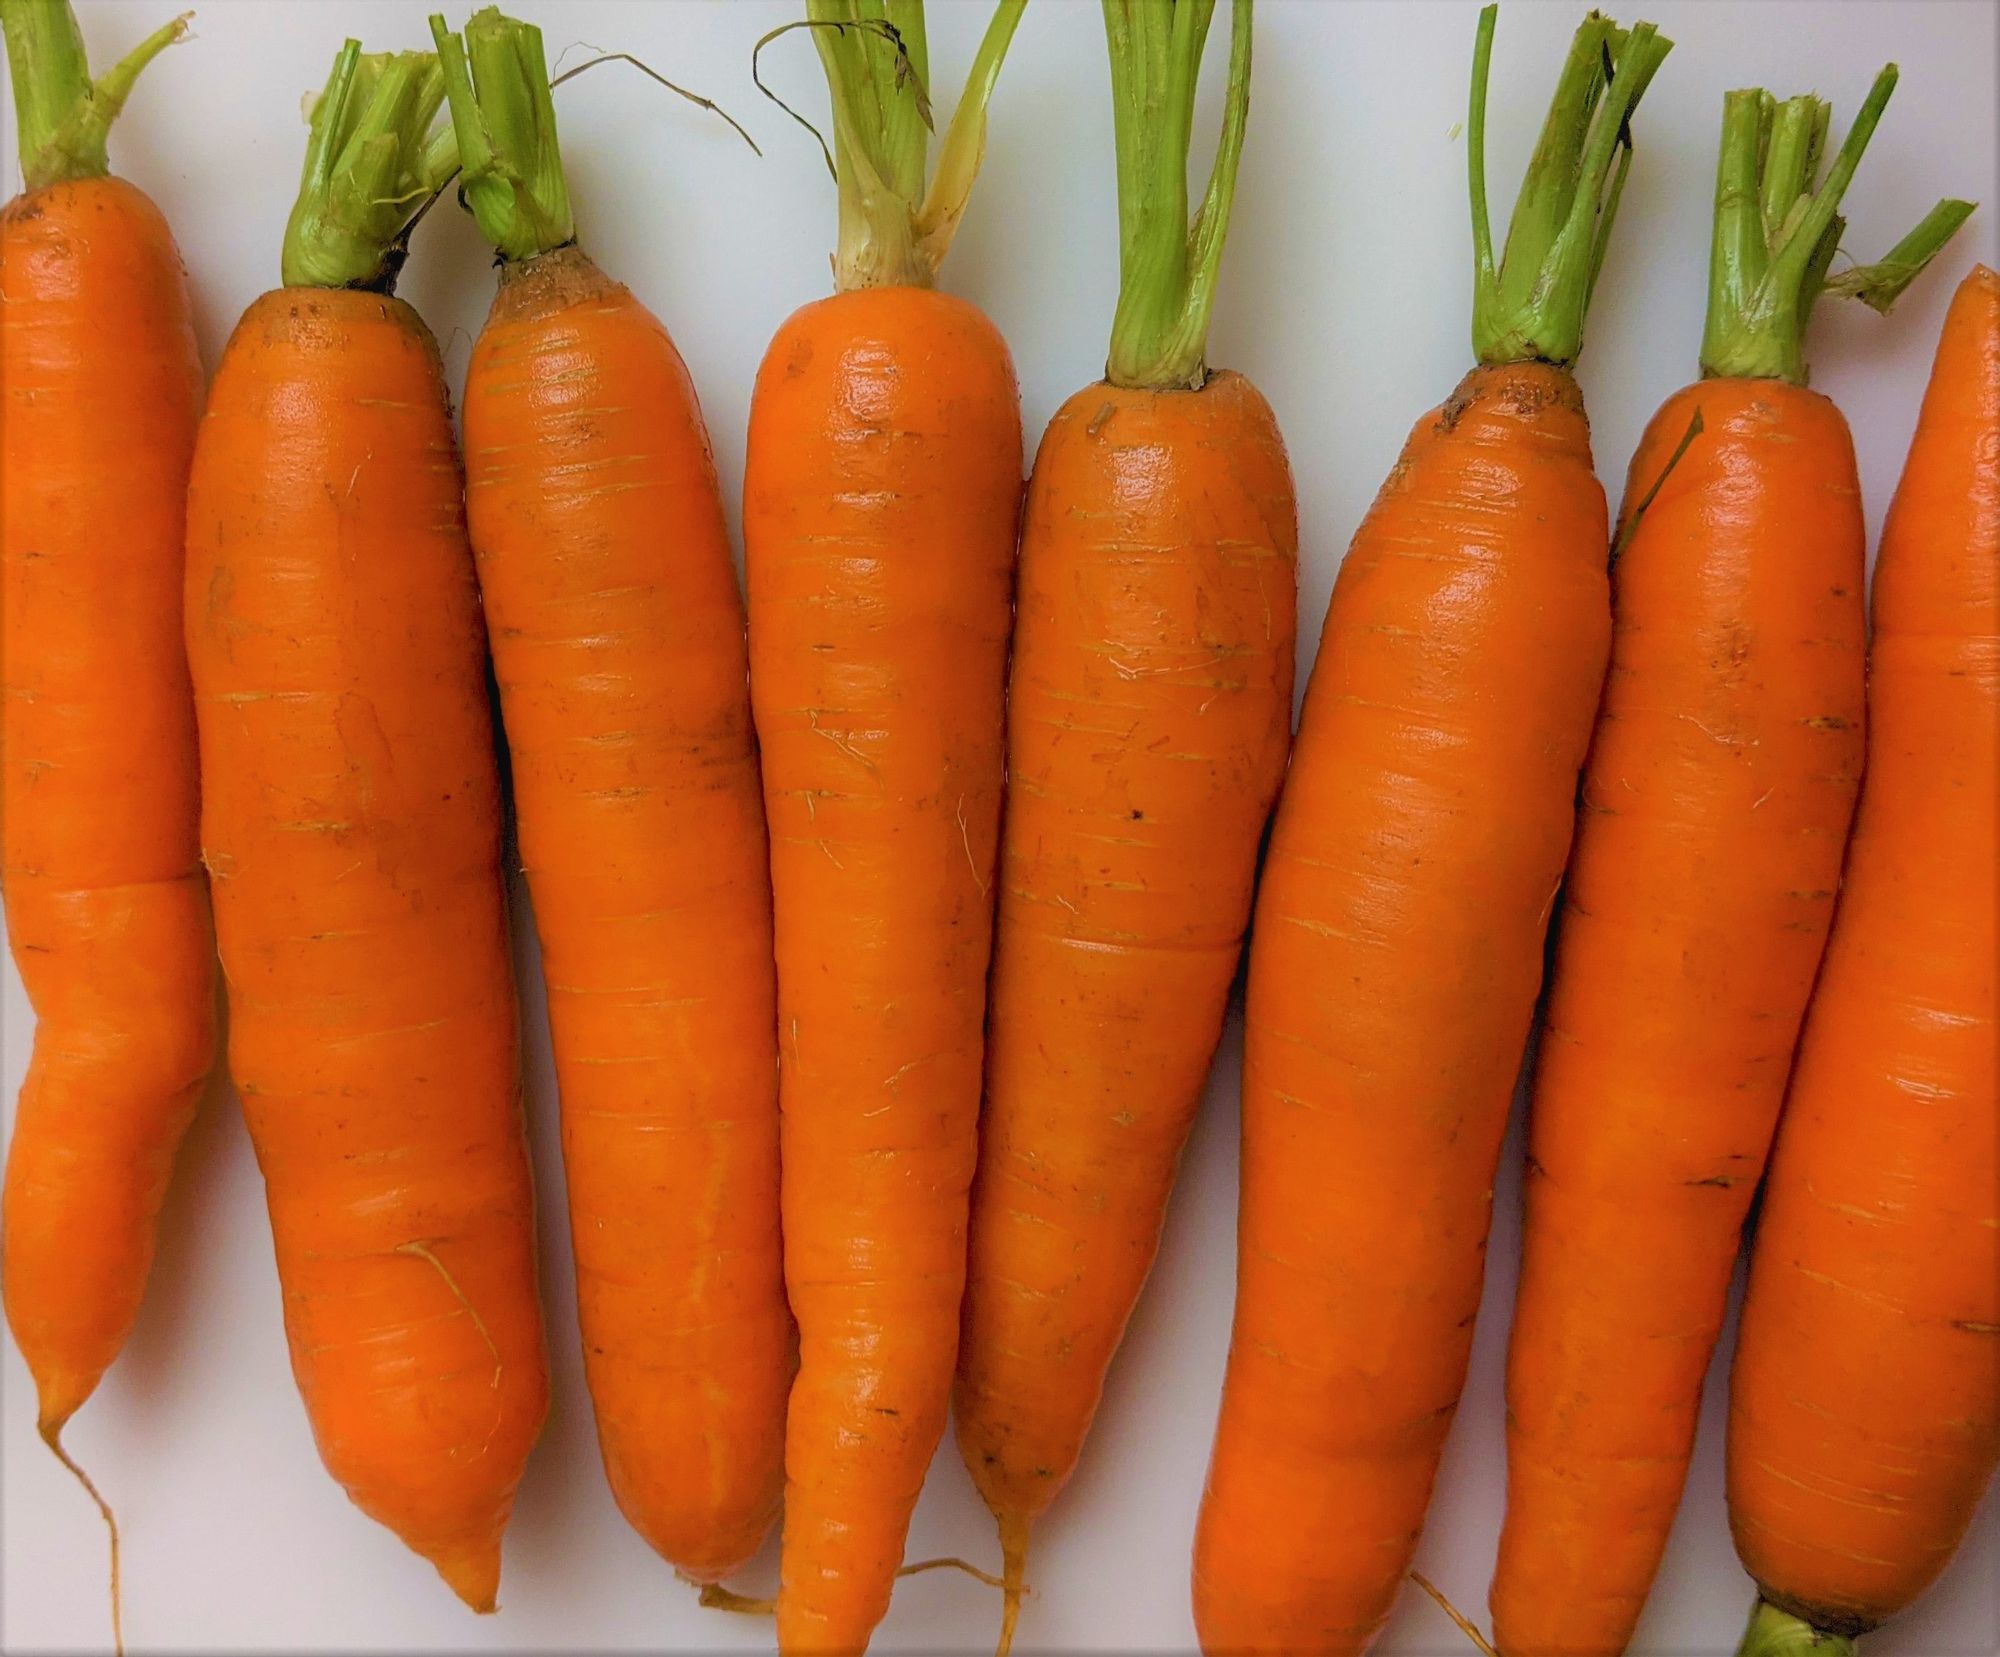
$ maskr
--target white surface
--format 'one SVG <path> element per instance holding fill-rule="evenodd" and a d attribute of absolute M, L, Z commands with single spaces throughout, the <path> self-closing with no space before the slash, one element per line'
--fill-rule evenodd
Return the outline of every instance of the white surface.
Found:
<path fill-rule="evenodd" d="M 476 1621 L 387 1533 L 360 1517 L 318 1465 L 287 1366 L 261 1191 L 233 1099 L 212 1089 L 179 1168 L 152 1290 L 134 1341 L 69 1437 L 116 1503 L 126 1528 L 126 1622 L 134 1650 L 768 1650 L 770 1626 L 704 1612 L 620 1520 L 600 1474 L 576 1350 L 553 1097 L 531 942 L 520 949 L 556 1403 L 509 1532 L 500 1616 Z M 1301 684 L 1340 553 L 1416 416 L 1447 394 L 1468 362 L 1469 259 L 1461 120 L 1474 6 L 1266 0 L 1259 14 L 1256 98 L 1211 356 L 1256 378 L 1280 413 L 1297 470 L 1303 517 Z M 1974 257 L 1996 261 L 1995 9 L 1990 4 L 1655 0 L 1637 7 L 1679 42 L 1637 117 L 1639 151 L 1582 363 L 1601 467 L 1614 495 L 1644 420 L 1695 369 L 1720 93 L 1746 82 L 1831 96 L 1841 132 L 1882 61 L 1899 59 L 1904 82 L 1849 197 L 1850 247 L 1870 257 L 1947 192 L 1988 204 L 1892 319 L 1827 303 L 1813 333 L 1817 380 L 1853 421 L 1873 533 L 1894 483 L 1949 290 Z M 799 9 L 785 0 L 516 0 L 547 32 L 551 57 L 577 41 L 632 51 L 728 104 L 766 147 L 760 163 L 721 125 L 627 71 L 606 67 L 558 94 L 569 176 L 584 241 L 673 328 L 701 389 L 733 511 L 752 374 L 779 320 L 826 289 L 835 199 L 811 141 L 748 85 L 751 42 Z M 1080 1471 L 1038 1535 L 1021 1651 L 1191 1650 L 1186 1561 L 1227 1339 L 1232 1277 L 1236 1045 L 1233 1025 L 1183 1172 L 1158 1270 L 1140 1306 Z M 422 0 L 204 0 L 196 37 L 149 70 L 113 139 L 114 165 L 162 203 L 185 251 L 210 364 L 244 305 L 270 283 L 303 149 L 298 104 L 350 27 L 374 47 L 429 45 Z M 1100 371 L 1117 271 L 1109 111 L 1098 9 L 1079 0 L 1035 0 L 998 88 L 987 169 L 946 272 L 946 285 L 986 307 L 1013 343 L 1031 442 L 1060 400 Z M 0 1643 L 8 1650 L 100 1648 L 106 1641 L 102 1531 L 92 1509 L 37 1445 L 29 1380 L 5 1348 Z M 1481 1620 L 1502 1494 L 1500 1367 L 1515 1256 L 1514 1147 L 1509 1149 L 1477 1356 L 1421 1557 L 1421 1567 Z M 1751 1595 L 1726 1536 L 1714 1383 L 1692 1486 L 1637 1651 L 1732 1652 Z M 1497 214 L 1510 197 L 1580 5 L 1515 3 L 1499 20 L 1489 154 Z M 2000 1652 L 2000 1503 L 1991 1503 L 1963 1555 L 1924 1604 L 1868 1642 L 1873 1657 Z M 492 290 L 486 252 L 467 218 L 445 206 L 422 229 L 401 290 L 433 324 L 456 382 Z M 996 1596 L 950 1572 L 903 1584 L 877 1650 L 986 1651 L 996 1622 Z M 996 1558 L 990 1527 L 947 1437 L 915 1523 L 910 1554 Z M 941 114 L 948 109 L 987 7 L 939 0 L 931 26 Z M 84 28 L 99 66 L 160 21 L 165 0 L 85 0 Z M 1379 1649 L 1457 1657 L 1468 1647 L 1412 1589 Z M 825 105 L 811 48 L 794 35 L 765 56 L 771 82 L 815 115 Z M 3 1080 L 8 1114 L 28 1057 L 32 1020 L 7 968 Z M 769 1584 L 771 1553 L 744 1585 Z"/>

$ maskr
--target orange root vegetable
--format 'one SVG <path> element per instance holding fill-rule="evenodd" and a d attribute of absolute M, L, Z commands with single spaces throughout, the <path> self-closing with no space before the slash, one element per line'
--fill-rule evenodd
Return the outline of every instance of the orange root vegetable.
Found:
<path fill-rule="evenodd" d="M 1217 1042 L 1249 912 L 1259 843 L 1289 747 L 1296 604 L 1296 503 L 1283 443 L 1269 406 L 1244 377 L 1205 370 L 1205 337 L 1247 105 L 1251 8 L 1237 0 L 1226 136 L 1197 237 L 1189 238 L 1185 140 L 1205 29 L 1175 31 L 1167 80 L 1149 71 L 1177 14 L 1163 5 L 1108 10 L 1119 117 L 1120 185 L 1131 235 L 1108 379 L 1074 395 L 1049 424 L 1028 489 L 1009 697 L 1008 796 L 989 1020 L 988 1067 L 954 1415 L 961 1454 L 1000 1528 L 1008 1587 L 1003 1651 L 1018 1615 L 1027 1533 L 1074 1469 L 1111 1361 L 1156 1251 L 1170 1189 Z"/>
<path fill-rule="evenodd" d="M 158 31 L 93 86 L 67 0 L 33 5 L 0 5 L 6 32 L 27 188 L 0 212 L 0 655 L 5 907 L 10 947 L 38 1023 L 8 1157 L 4 1201 L 5 1314 L 37 1389 L 39 1428 L 52 1445 L 121 1349 L 139 1312 L 171 1164 L 214 1054 L 213 952 L 198 846 L 194 717 L 180 626 L 185 491 L 202 385 L 182 264 L 165 219 L 143 193 L 107 172 L 105 134 L 141 69 L 185 30 L 180 19 Z"/>
<path fill-rule="evenodd" d="M 1867 773 L 1824 967 L 1812 999 L 1768 1179 L 1731 1380 L 1727 1493 L 1737 1549 L 1761 1596 L 1742 1648 L 1745 1657 L 1824 1649 L 1832 1653 L 1917 1600 L 1951 1559 L 2000 1460 L 2000 1118 L 1997 1114 L 1995 964 L 2000 958 L 2000 573 L 2000 276 L 1980 266 L 1963 283 L 1950 310 L 1904 474 L 1882 534 L 1873 595 Z"/>
<path fill-rule="evenodd" d="M 230 1063 L 267 1188 L 293 1364 L 323 1459 L 360 1508 L 401 1535 L 476 1610 L 494 1608 L 503 1528 L 547 1401 L 500 852 L 500 813 L 478 600 L 438 351 L 418 317 L 386 292 L 422 188 L 412 158 L 443 93 L 435 58 L 417 53 L 364 57 L 350 40 L 315 111 L 305 179 L 284 250 L 285 287 L 254 302 L 230 339 L 199 435 L 189 502 L 188 636 L 200 725 L 204 842 L 230 1007 Z"/>
<path fill-rule="evenodd" d="M 1613 215 L 1634 106 L 1669 47 L 1648 24 L 1624 32 L 1594 14 L 1579 29 L 1496 270 L 1484 206 L 1482 115 L 1494 9 L 1481 14 L 1470 126 L 1476 256 L 1475 367 L 1444 406 L 1421 420 L 1340 567 L 1258 897 L 1248 987 L 1237 1309 L 1221 1414 L 1194 1550 L 1194 1614 L 1206 1653 L 1359 1653 L 1379 1629 L 1407 1575 L 1470 1354 L 1497 1160 L 1542 972 L 1544 933 L 1573 832 L 1574 795 L 1608 656 L 1607 515 L 1572 363 Z"/>
<path fill-rule="evenodd" d="M 858 24 L 810 31 L 826 65 L 841 143 L 839 293 L 803 308 L 782 326 L 761 367 L 752 401 L 744 497 L 752 688 L 771 841 L 779 1011 L 782 1201 L 786 1280 L 801 1342 L 785 1447 L 786 1503 L 776 1630 L 781 1653 L 859 1653 L 887 1609 L 914 1505 L 946 1419 L 965 1267 L 967 1195 L 973 1171 L 1002 768 L 1002 708 L 1022 452 L 1017 393 L 1006 345 L 979 310 L 930 288 L 983 147 L 984 107 L 1022 1 L 998 7 L 923 199 L 927 136 L 918 101 L 928 66 L 920 6 L 903 9 L 900 34 Z M 811 0 L 809 19 L 846 18 L 843 0 Z"/>
<path fill-rule="evenodd" d="M 499 293 L 470 358 L 464 402 L 469 522 L 509 748 L 519 833 L 547 982 L 585 1366 L 609 1483 L 632 1526 L 689 1580 L 712 1584 L 751 1558 L 778 1511 L 792 1331 L 780 1271 L 775 993 L 767 848 L 747 680 L 743 612 L 706 431 L 687 370 L 661 323 L 576 247 L 539 31 L 487 9 L 469 21 L 462 42 L 434 19 L 471 209 L 502 255 Z"/>
<path fill-rule="evenodd" d="M 1822 185 L 1817 180 L 1828 115 L 1822 100 L 1736 91 L 1726 99 L 1703 376 L 1660 408 L 1632 462 L 1614 578 L 1614 652 L 1588 764 L 1531 1110 L 1524 1259 L 1508 1359 L 1509 1505 L 1491 1597 L 1496 1645 L 1510 1657 L 1617 1657 L 1631 1639 L 1675 1518 L 1745 1215 L 1761 1175 L 1829 923 L 1863 758 L 1864 528 L 1852 441 L 1838 408 L 1805 387 L 1803 335 L 1839 230 L 1837 207 L 1894 82 L 1887 73 L 1862 110 Z M 1935 242 L 1841 279 L 1882 308 L 1922 267 Z"/>

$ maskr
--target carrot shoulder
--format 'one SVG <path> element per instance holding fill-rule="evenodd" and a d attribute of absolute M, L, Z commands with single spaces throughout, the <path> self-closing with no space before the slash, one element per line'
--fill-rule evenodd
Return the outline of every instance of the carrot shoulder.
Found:
<path fill-rule="evenodd" d="M 1340 567 L 1258 897 L 1248 988 L 1237 1310 L 1222 1408 L 1195 1547 L 1193 1607 L 1206 1652 L 1358 1653 L 1386 1618 L 1413 1554 L 1470 1352 L 1499 1147 L 1541 976 L 1543 937 L 1571 835 L 1574 792 L 1608 653 L 1607 518 L 1572 362 L 1611 218 L 1630 113 L 1669 46 L 1646 24 L 1624 32 L 1595 15 L 1579 28 L 1498 267 L 1486 228 L 1480 141 L 1492 8 L 1481 16 L 1472 112 L 1476 366 L 1444 406 L 1421 420 Z"/>
<path fill-rule="evenodd" d="M 200 727 L 205 844 L 230 1003 L 230 1062 L 267 1188 L 293 1364 L 324 1462 L 362 1509 L 396 1531 L 476 1610 L 494 1606 L 501 1531 L 547 1403 L 500 848 L 500 802 L 484 678 L 478 601 L 438 352 L 417 314 L 386 291 L 421 190 L 412 158 L 443 92 L 431 55 L 363 56 L 350 40 L 315 111 L 305 179 L 286 243 L 285 286 L 254 302 L 230 339 L 199 436 L 190 495 L 187 624 Z"/>
<path fill-rule="evenodd" d="M 1008 1584 L 1001 1649 L 1010 1643 L 1020 1601 L 1026 1535 L 1075 1467 L 1110 1364 L 1156 1249 L 1173 1178 L 1212 1060 L 1249 913 L 1259 843 L 1289 747 L 1296 604 L 1297 507 L 1283 442 L 1268 404 L 1242 375 L 1207 371 L 1204 342 L 1248 101 L 1251 6 L 1237 0 L 1224 142 L 1196 234 L 1189 236 L 1185 148 L 1205 29 L 1173 31 L 1171 57 L 1151 49 L 1175 26 L 1168 6 L 1109 10 L 1119 141 L 1125 276 L 1107 378 L 1070 398 L 1043 436 L 1027 495 L 1008 705 L 1008 796 L 989 1018 L 988 1071 L 954 1412 L 960 1450 L 1000 1529 Z"/>
<path fill-rule="evenodd" d="M 744 615 L 706 431 L 688 372 L 663 326 L 576 245 L 539 31 L 487 9 L 453 36 L 434 18 L 470 208 L 502 256 L 497 297 L 471 355 L 464 400 L 469 525 L 509 750 L 515 809 L 547 986 L 585 1367 L 610 1486 L 634 1529 L 691 1580 L 714 1582 L 753 1556 L 777 1511 L 792 1329 L 780 1277 L 775 982 L 764 818 L 747 683 Z"/>
<path fill-rule="evenodd" d="M 915 1501 L 945 1423 L 964 1273 L 967 1194 L 973 1168 L 1002 765 L 1002 703 L 1022 451 L 1016 385 L 1004 341 L 977 308 L 929 287 L 980 143 L 985 98 L 1021 7 L 1000 7 L 944 145 L 930 206 L 921 206 L 926 138 L 916 105 L 926 61 L 920 9 L 908 7 L 899 39 L 863 26 L 811 31 L 828 67 L 842 147 L 840 291 L 797 312 L 777 333 L 758 375 L 751 411 L 744 498 L 752 689 L 770 830 L 776 937 L 785 1275 L 800 1334 L 800 1368 L 788 1415 L 778 1643 L 784 1653 L 860 1652 L 886 1610 Z M 855 170 L 867 165 L 893 192 L 861 191 Z"/>
<path fill-rule="evenodd" d="M 1509 1505 L 1491 1597 L 1496 1644 L 1511 1657 L 1555 1651 L 1616 1657 L 1631 1638 L 1674 1521 L 1745 1215 L 1761 1175 L 1832 908 L 1863 758 L 1864 528 L 1853 444 L 1838 408 L 1805 386 L 1804 332 L 1838 231 L 1837 207 L 1894 82 L 1885 72 L 1820 183 L 1828 109 L 1820 99 L 1734 91 L 1725 101 L 1702 378 L 1664 403 L 1632 460 L 1615 571 L 1612 661 L 1589 759 L 1531 1108 L 1524 1259 L 1508 1358 Z M 1899 287 L 1923 265 L 1906 250 L 1894 273 Z"/>
<path fill-rule="evenodd" d="M 1813 997 L 1769 1177 L 1731 1380 L 1727 1492 L 1737 1548 L 1762 1595 L 1742 1647 L 1746 1657 L 1825 1646 L 1832 1651 L 1916 1601 L 1952 1557 L 2000 1458 L 2000 1282 L 1993 1249 L 2000 1208 L 2000 1118 L 1996 1118 L 1996 846 L 2000 826 L 2000 277 L 1980 266 L 1964 280 L 1948 315 L 1909 459 L 1883 531 L 1873 596 L 1868 767 L 1826 961 Z"/>

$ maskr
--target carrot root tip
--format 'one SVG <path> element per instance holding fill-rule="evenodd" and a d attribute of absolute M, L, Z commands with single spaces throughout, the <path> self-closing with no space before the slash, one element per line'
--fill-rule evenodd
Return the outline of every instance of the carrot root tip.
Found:
<path fill-rule="evenodd" d="M 122 1618 L 122 1569 L 120 1532 L 113 1510 L 88 1475 L 63 1446 L 60 1438 L 70 1412 L 64 1411 L 58 1415 L 44 1414 L 38 1424 L 40 1436 L 56 1459 L 74 1478 L 97 1508 L 107 1528 L 109 1548 L 109 1593 L 115 1657 L 124 1657 Z"/>
<path fill-rule="evenodd" d="M 1016 1515 L 1000 1517 L 998 1524 L 1003 1560 L 1003 1603 L 1002 1624 L 995 1657 L 1010 1657 L 1026 1589 L 1025 1568 L 1030 1525 L 1026 1518 Z"/>

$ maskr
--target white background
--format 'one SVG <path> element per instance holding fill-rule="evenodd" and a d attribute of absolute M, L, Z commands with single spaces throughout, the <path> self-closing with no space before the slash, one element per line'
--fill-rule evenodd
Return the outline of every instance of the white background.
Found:
<path fill-rule="evenodd" d="M 260 1187 L 233 1097 L 213 1088 L 182 1155 L 149 1300 L 130 1347 L 68 1436 L 125 1521 L 127 1626 L 134 1650 L 768 1650 L 770 1625 L 705 1613 L 619 1518 L 601 1477 L 576 1350 L 553 1095 L 525 902 L 517 910 L 555 1402 L 508 1537 L 500 1616 L 475 1620 L 387 1533 L 361 1518 L 319 1467 L 287 1366 Z M 1475 12 L 1470 3 L 1265 0 L 1258 13 L 1256 95 L 1210 359 L 1253 375 L 1279 410 L 1297 472 L 1303 517 L 1301 685 L 1340 553 L 1415 418 L 1449 392 L 1468 362 L 1469 256 L 1461 121 Z M 1639 149 L 1582 364 L 1601 468 L 1614 497 L 1644 420 L 1693 371 L 1701 326 L 1714 148 L 1722 91 L 1745 83 L 1830 96 L 1840 133 L 1883 61 L 1899 59 L 1904 80 L 1848 200 L 1851 250 L 1872 257 L 1947 192 L 1988 203 L 1891 319 L 1829 301 L 1813 329 L 1815 384 L 1841 402 L 1856 431 L 1872 537 L 1900 466 L 1949 290 L 1975 257 L 1996 263 L 1995 8 L 1983 0 L 1653 0 L 1639 9 L 1678 42 L 1636 120 Z M 699 384 L 734 513 L 749 390 L 764 345 L 787 312 L 826 291 L 835 197 L 811 141 L 748 84 L 750 45 L 799 7 L 779 0 L 516 0 L 546 30 L 551 58 L 578 42 L 631 51 L 726 103 L 766 147 L 760 162 L 723 126 L 626 69 L 605 67 L 558 93 L 569 179 L 585 246 L 668 321 Z M 1232 1273 L 1237 1045 L 1233 1023 L 1181 1180 L 1158 1268 L 1132 1326 L 1081 1469 L 1037 1536 L 1021 1650 L 1191 1650 L 1186 1563 L 1227 1339 Z M 429 46 L 422 0 L 202 0 L 194 38 L 152 66 L 113 138 L 113 164 L 161 202 L 185 251 L 210 366 L 242 308 L 271 283 L 303 149 L 299 105 L 349 28 L 375 48 Z M 987 168 L 945 273 L 945 286 L 985 306 L 1014 346 L 1030 440 L 1065 396 L 1100 372 L 1117 279 L 1109 105 L 1098 9 L 1082 0 L 1033 0 L 998 89 Z M 31 1384 L 10 1344 L 4 1358 L 2 1642 L 9 1651 L 100 1648 L 107 1640 L 102 1532 L 95 1514 L 35 1441 Z M 1514 1146 L 1509 1147 L 1477 1355 L 1419 1563 L 1481 1621 L 1503 1490 L 1500 1363 L 1515 1259 Z M 1751 1598 L 1728 1541 L 1721 1490 L 1718 1366 L 1690 1492 L 1637 1651 L 1730 1653 Z M 1488 142 L 1497 217 L 1511 196 L 1581 4 L 1513 0 L 1499 19 Z M 1867 1642 L 1873 1657 L 2000 1652 L 2000 1502 L 1992 1502 L 1955 1567 L 1922 1605 Z M 487 254 L 469 220 L 444 203 L 421 230 L 401 290 L 438 332 L 455 386 L 492 290 Z M 951 1572 L 903 1583 L 877 1650 L 985 1651 L 997 1596 Z M 910 1551 L 996 1561 L 990 1526 L 947 1438 L 915 1522 Z M 942 118 L 988 11 L 973 0 L 932 0 L 933 61 Z M 161 20 L 173 0 L 83 0 L 83 26 L 99 68 Z M 1457 1655 L 1470 1648 L 1410 1589 L 1379 1649 Z M 765 56 L 771 82 L 815 115 L 825 106 L 811 47 L 794 34 Z M 28 1059 L 32 1020 L 8 967 L 3 1078 L 8 1113 Z M 770 1550 L 742 1586 L 771 1583 Z M 1219 16 L 1210 67 L 1227 54 Z"/>

